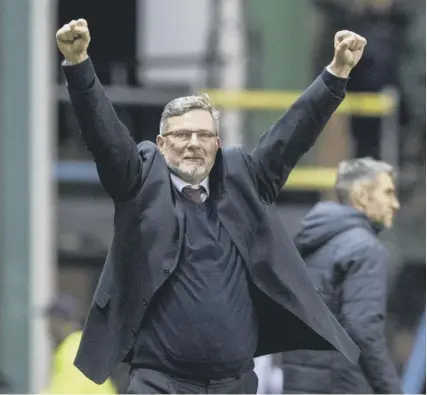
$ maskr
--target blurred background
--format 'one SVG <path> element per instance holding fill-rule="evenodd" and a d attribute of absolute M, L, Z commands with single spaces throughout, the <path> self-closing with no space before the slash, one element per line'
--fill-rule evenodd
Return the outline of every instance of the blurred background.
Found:
<path fill-rule="evenodd" d="M 174 97 L 207 91 L 222 111 L 221 135 L 224 145 L 236 144 L 251 149 L 259 137 L 290 105 L 332 59 L 334 33 L 342 29 L 352 30 L 367 38 L 368 42 L 363 59 L 353 72 L 348 85 L 348 97 L 329 123 L 317 143 L 303 158 L 284 188 L 277 204 L 284 226 L 290 234 L 296 234 L 302 216 L 320 199 L 334 199 L 333 188 L 336 166 L 340 160 L 358 156 L 370 156 L 390 162 L 399 172 L 398 188 L 402 207 L 393 230 L 385 232 L 382 237 L 391 253 L 387 334 L 394 361 L 411 392 L 425 392 L 425 326 L 425 266 L 425 133 L 426 127 L 425 62 L 426 2 L 421 0 L 127 0 L 122 2 L 102 0 L 0 0 L 0 393 L 38 393 L 48 385 L 53 369 L 54 342 L 46 309 L 63 293 L 75 301 L 72 316 L 82 321 L 88 309 L 113 233 L 112 204 L 101 187 L 90 155 L 81 140 L 60 67 L 62 59 L 55 45 L 55 31 L 71 19 L 86 18 L 92 38 L 89 52 L 99 77 L 120 118 L 128 127 L 136 141 L 156 139 L 161 110 Z M 123 392 L 118 374 L 118 391 Z"/>

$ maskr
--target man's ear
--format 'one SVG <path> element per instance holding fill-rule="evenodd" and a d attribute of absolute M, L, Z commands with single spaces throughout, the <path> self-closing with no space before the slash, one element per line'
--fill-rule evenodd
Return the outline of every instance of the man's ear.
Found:
<path fill-rule="evenodd" d="M 363 209 L 367 207 L 369 199 L 368 189 L 367 186 L 362 183 L 357 183 L 357 184 L 353 186 L 351 193 L 351 199 L 354 205 Z"/>
<path fill-rule="evenodd" d="M 218 149 L 222 147 L 222 145 L 220 137 L 217 137 L 217 147 Z"/>
<path fill-rule="evenodd" d="M 165 141 L 163 137 L 164 136 L 158 135 L 156 137 L 156 143 L 159 148 L 159 150 L 163 153 Z"/>

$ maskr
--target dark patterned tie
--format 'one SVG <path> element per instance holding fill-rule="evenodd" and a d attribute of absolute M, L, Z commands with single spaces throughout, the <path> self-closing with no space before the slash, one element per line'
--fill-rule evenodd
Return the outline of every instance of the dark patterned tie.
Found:
<path fill-rule="evenodd" d="M 189 187 L 191 186 L 187 186 L 182 189 L 183 193 L 191 200 L 196 203 L 201 203 L 203 202 L 202 197 L 202 193 L 204 192 L 204 188 L 201 186 L 200 186 L 196 189 Z"/>

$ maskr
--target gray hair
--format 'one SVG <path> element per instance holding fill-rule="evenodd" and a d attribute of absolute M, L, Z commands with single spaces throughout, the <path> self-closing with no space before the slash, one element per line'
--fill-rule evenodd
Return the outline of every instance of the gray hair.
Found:
<path fill-rule="evenodd" d="M 180 116 L 192 110 L 198 109 L 202 109 L 208 111 L 213 117 L 217 133 L 219 132 L 220 112 L 216 109 L 212 100 L 207 93 L 200 95 L 196 95 L 181 97 L 175 99 L 168 103 L 165 107 L 162 113 L 160 123 L 160 135 L 162 135 L 166 132 L 168 119 L 172 117 Z"/>
<path fill-rule="evenodd" d="M 380 173 L 388 173 L 394 181 L 397 175 L 393 167 L 386 162 L 375 160 L 369 156 L 364 158 L 360 158 L 339 162 L 335 187 L 336 194 L 339 201 L 344 204 L 348 204 L 351 190 L 356 182 L 365 180 L 368 181 L 374 181 Z"/>

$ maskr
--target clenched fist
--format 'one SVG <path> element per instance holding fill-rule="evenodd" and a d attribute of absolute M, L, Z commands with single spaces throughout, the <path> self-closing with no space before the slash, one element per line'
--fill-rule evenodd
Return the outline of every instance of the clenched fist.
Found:
<path fill-rule="evenodd" d="M 334 41 L 334 56 L 333 60 L 329 66 L 329 69 L 335 74 L 341 77 L 348 77 L 350 71 L 354 68 L 361 58 L 366 44 L 367 42 L 365 38 L 351 31 L 344 30 L 336 33 Z"/>
<path fill-rule="evenodd" d="M 90 40 L 90 34 L 86 20 L 82 19 L 78 19 L 77 21 L 73 20 L 57 31 L 56 38 L 57 46 L 67 61 L 73 64 L 77 64 L 82 62 L 88 58 L 87 50 Z"/>

